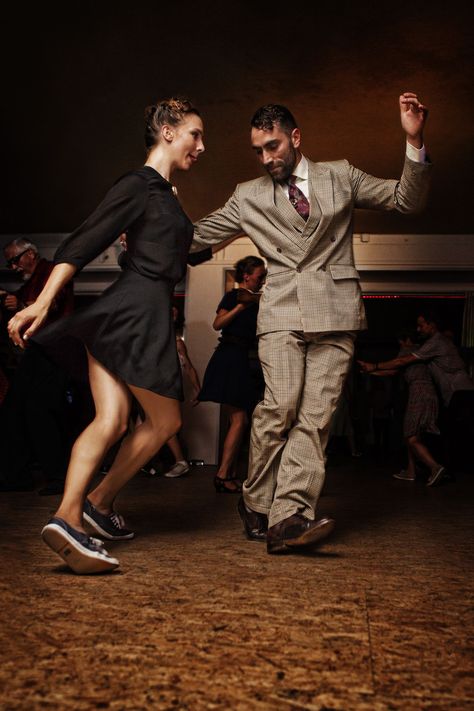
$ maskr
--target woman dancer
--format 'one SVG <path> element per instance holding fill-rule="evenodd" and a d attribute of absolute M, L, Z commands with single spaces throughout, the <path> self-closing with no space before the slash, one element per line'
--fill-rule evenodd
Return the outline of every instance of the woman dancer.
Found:
<path fill-rule="evenodd" d="M 13 317 L 9 324 L 9 333 L 14 343 L 23 347 L 30 337 L 45 347 L 67 335 L 83 342 L 87 351 L 90 384 L 96 411 L 94 419 L 78 438 L 73 448 L 63 498 L 56 513 L 42 530 L 43 539 L 77 573 L 103 572 L 118 567 L 119 561 L 108 554 L 100 541 L 87 535 L 83 526 L 83 518 L 101 535 L 110 540 L 132 539 L 134 533 L 125 528 L 123 520 L 112 508 L 117 494 L 129 480 L 180 427 L 181 377 L 171 313 L 171 300 L 174 286 L 184 275 L 193 228 L 175 196 L 170 180 L 174 170 L 188 170 L 204 150 L 202 121 L 196 108 L 187 100 L 169 99 L 148 108 L 145 114 L 145 141 L 148 156 L 144 166 L 128 173 L 117 181 L 92 215 L 60 245 L 55 257 L 56 266 L 36 302 Z M 128 247 L 122 272 L 114 284 L 90 306 L 33 336 L 44 322 L 56 295 L 75 273 L 117 239 L 126 230 Z M 142 424 L 126 436 L 109 472 L 93 491 L 86 495 L 92 479 L 108 450 L 126 431 L 133 395 L 146 413 Z"/>
<path fill-rule="evenodd" d="M 198 397 L 199 401 L 213 401 L 227 406 L 229 417 L 229 427 L 224 441 L 222 457 L 214 481 L 217 493 L 239 493 L 242 485 L 232 469 L 237 457 L 249 415 L 257 403 L 260 395 L 257 383 L 259 376 L 252 372 L 249 351 L 256 348 L 256 334 L 259 292 L 265 280 L 266 274 L 265 262 L 260 258 L 252 255 L 238 261 L 235 266 L 235 280 L 240 287 L 226 293 L 217 307 L 217 314 L 213 323 L 213 328 L 221 331 L 220 342 L 209 362 L 204 375 L 202 389 Z"/>

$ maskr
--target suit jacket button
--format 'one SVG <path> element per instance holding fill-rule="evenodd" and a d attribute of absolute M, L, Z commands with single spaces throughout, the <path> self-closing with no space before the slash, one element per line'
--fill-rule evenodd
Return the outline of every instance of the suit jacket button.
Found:
<path fill-rule="evenodd" d="M 301 267 L 297 267 L 296 270 L 299 274 L 302 270 Z"/>
<path fill-rule="evenodd" d="M 331 242 L 335 242 L 336 241 L 336 237 L 334 236 L 333 235 L 330 239 Z"/>
<path fill-rule="evenodd" d="M 321 269 L 321 270 L 325 272 L 326 270 L 326 266 L 322 266 Z"/>
<path fill-rule="evenodd" d="M 279 253 L 283 252 L 282 251 L 281 248 L 277 247 L 277 250 L 275 250 Z"/>

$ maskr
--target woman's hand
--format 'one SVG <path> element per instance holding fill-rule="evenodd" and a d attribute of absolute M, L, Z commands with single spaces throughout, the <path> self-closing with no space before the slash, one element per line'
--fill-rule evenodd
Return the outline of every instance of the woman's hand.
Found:
<path fill-rule="evenodd" d="M 9 336 L 13 343 L 23 349 L 25 348 L 26 342 L 41 326 L 47 318 L 49 309 L 44 305 L 37 301 L 24 309 L 16 313 L 10 320 L 7 327 Z"/>
<path fill-rule="evenodd" d="M 369 373 L 374 372 L 377 368 L 377 364 L 360 360 L 356 360 L 362 372 Z"/>
<path fill-rule="evenodd" d="M 239 288 L 237 294 L 237 302 L 245 305 L 246 307 L 252 303 L 259 303 L 260 298 L 261 294 L 257 292 L 252 292 L 247 289 Z"/>

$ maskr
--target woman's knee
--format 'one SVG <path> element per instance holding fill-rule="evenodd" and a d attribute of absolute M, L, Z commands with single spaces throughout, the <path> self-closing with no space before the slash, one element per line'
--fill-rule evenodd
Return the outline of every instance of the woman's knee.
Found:
<path fill-rule="evenodd" d="M 127 433 L 129 425 L 128 419 L 117 417 L 119 416 L 110 416 L 96 415 L 94 422 L 95 427 L 102 432 L 102 436 L 113 444 L 123 437 Z"/>
<path fill-rule="evenodd" d="M 156 436 L 160 438 L 164 438 L 166 441 L 175 435 L 177 435 L 181 428 L 182 424 L 182 419 L 180 414 L 176 414 L 169 417 L 165 420 L 161 420 L 153 424 L 153 428 L 156 432 Z"/>

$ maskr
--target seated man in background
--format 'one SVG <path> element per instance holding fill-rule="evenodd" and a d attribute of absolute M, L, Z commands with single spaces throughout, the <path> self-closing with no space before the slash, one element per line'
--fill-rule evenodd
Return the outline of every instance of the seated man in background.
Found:
<path fill-rule="evenodd" d="M 38 348 L 33 346 L 28 348 L 21 356 L 0 411 L 0 474 L 2 491 L 20 491 L 35 488 L 31 467 L 36 462 L 40 467 L 47 485 L 38 492 L 44 495 L 58 494 L 63 490 L 69 447 L 69 438 L 66 426 L 67 416 L 67 377 L 61 369 L 44 356 Z M 34 302 L 49 277 L 54 264 L 40 256 L 38 248 L 27 239 L 18 238 L 3 247 L 7 266 L 20 275 L 24 283 L 16 292 L 6 294 L 3 303 L 4 309 L 10 314 Z M 50 313 L 50 320 L 55 320 L 71 313 L 73 309 L 73 284 L 68 284 L 59 295 Z"/>

